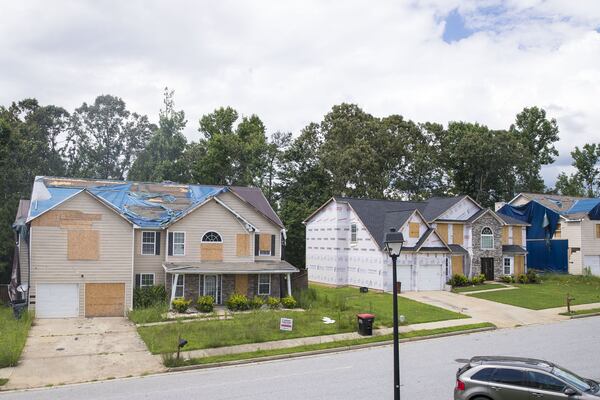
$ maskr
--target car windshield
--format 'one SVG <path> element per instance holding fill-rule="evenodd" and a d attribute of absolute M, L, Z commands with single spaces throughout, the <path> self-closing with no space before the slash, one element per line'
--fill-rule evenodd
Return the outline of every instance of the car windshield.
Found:
<path fill-rule="evenodd" d="M 554 367 L 552 373 L 561 378 L 571 385 L 579 390 L 584 391 L 590 391 L 591 387 L 586 380 L 574 374 L 567 370 L 558 367 Z"/>

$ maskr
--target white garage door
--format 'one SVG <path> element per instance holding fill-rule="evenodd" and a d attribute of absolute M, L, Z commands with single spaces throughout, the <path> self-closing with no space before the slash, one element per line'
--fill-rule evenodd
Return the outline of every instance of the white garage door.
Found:
<path fill-rule="evenodd" d="M 416 290 L 420 291 L 435 290 L 442 290 L 443 288 L 442 277 L 443 265 L 419 265 L 417 269 L 417 281 Z"/>
<path fill-rule="evenodd" d="M 399 265 L 397 268 L 397 281 L 401 283 L 401 292 L 412 291 L 412 265 Z"/>
<path fill-rule="evenodd" d="M 78 284 L 38 284 L 36 287 L 36 296 L 35 313 L 37 318 L 54 318 L 79 317 L 79 288 Z"/>
<path fill-rule="evenodd" d="M 585 256 L 584 259 L 584 267 L 586 267 L 590 268 L 592 275 L 600 276 L 600 256 Z"/>

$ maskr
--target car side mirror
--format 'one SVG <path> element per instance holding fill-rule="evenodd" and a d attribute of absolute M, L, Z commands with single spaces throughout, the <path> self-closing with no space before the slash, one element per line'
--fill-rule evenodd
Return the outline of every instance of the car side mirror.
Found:
<path fill-rule="evenodd" d="M 577 391 L 572 388 L 568 387 L 564 390 L 564 392 L 563 393 L 568 396 L 572 396 L 577 394 Z"/>

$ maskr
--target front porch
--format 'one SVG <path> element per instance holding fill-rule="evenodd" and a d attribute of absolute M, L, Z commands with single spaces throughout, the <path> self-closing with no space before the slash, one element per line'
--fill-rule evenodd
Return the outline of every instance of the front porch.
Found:
<path fill-rule="evenodd" d="M 166 289 L 170 296 L 170 303 L 173 299 L 182 297 L 195 303 L 199 296 L 211 295 L 214 299 L 216 304 L 225 304 L 228 298 L 235 293 L 242 294 L 249 298 L 260 296 L 282 297 L 291 294 L 291 273 L 297 273 L 298 269 L 284 261 L 264 261 L 262 262 L 240 263 L 226 263 L 222 262 L 206 263 L 167 263 L 163 264 L 166 276 L 165 283 Z"/>

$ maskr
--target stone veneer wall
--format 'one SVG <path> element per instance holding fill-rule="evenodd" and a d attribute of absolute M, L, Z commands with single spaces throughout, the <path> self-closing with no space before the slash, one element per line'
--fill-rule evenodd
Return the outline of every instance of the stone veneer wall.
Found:
<path fill-rule="evenodd" d="M 494 258 L 494 277 L 496 279 L 503 275 L 502 235 L 502 224 L 490 214 L 487 214 L 477 220 L 472 225 L 472 239 L 473 247 L 472 270 L 472 274 L 476 275 L 481 273 L 481 258 Z M 481 232 L 484 227 L 488 227 L 492 229 L 494 236 L 494 250 L 481 250 Z"/>

